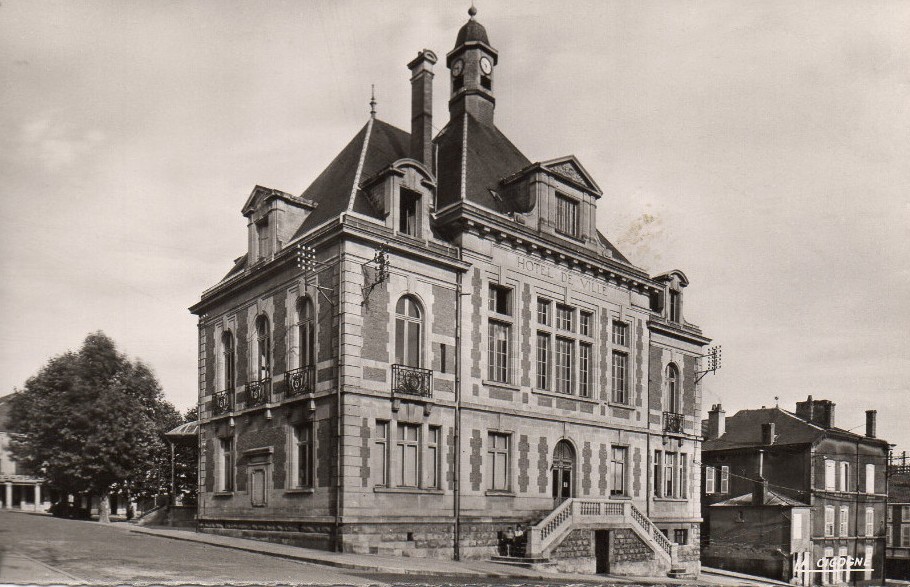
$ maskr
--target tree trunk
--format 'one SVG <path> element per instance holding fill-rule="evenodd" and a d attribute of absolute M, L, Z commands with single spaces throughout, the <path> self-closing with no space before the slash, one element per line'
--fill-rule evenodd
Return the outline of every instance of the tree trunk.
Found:
<path fill-rule="evenodd" d="M 100 495 L 99 502 L 99 523 L 110 524 L 110 509 L 109 492 L 105 491 Z"/>

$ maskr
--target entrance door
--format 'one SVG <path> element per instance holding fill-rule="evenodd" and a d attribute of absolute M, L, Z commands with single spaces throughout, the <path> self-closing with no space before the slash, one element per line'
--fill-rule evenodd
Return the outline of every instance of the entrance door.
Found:
<path fill-rule="evenodd" d="M 567 499 L 572 497 L 573 491 L 575 456 L 574 450 L 567 440 L 561 440 L 556 445 L 553 458 L 552 495 L 554 499 L 554 506 L 558 505 Z"/>
<path fill-rule="evenodd" d="M 609 531 L 605 530 L 598 530 L 594 531 L 595 543 L 596 574 L 600 574 L 609 573 Z"/>

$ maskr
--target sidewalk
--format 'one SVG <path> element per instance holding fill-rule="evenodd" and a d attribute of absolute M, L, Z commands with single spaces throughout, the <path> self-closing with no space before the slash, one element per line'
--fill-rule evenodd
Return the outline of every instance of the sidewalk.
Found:
<path fill-rule="evenodd" d="M 86 583 L 84 580 L 49 566 L 23 554 L 0 551 L 0 584 L 71 584 Z"/>

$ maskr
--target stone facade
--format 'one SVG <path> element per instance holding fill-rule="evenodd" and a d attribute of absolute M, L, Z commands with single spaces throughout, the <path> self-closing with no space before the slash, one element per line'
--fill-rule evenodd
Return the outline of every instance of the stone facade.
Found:
<path fill-rule="evenodd" d="M 653 277 L 630 263 L 595 227 L 600 189 L 574 156 L 532 165 L 493 125 L 492 77 L 497 57 L 482 26 L 472 19 L 462 30 L 446 64 L 451 70 L 450 124 L 435 139 L 436 162 L 419 159 L 433 149 L 405 147 L 426 129 L 408 134 L 373 117 L 301 197 L 257 186 L 244 206 L 250 229 L 249 253 L 191 309 L 200 319 L 199 381 L 201 433 L 199 517 L 200 530 L 357 552 L 480 559 L 497 554 L 503 532 L 534 527 L 564 499 L 594 498 L 632 504 L 666 532 L 684 526 L 696 540 L 679 548 L 697 552 L 700 439 L 696 424 L 701 402 L 695 370 L 708 338 L 664 303 L 689 283 L 679 270 Z M 593 573 L 592 534 L 575 529 L 552 552 L 565 568 Z M 678 458 L 672 495 L 657 496 L 653 457 L 660 446 Z M 636 542 L 614 527 L 616 565 L 638 571 L 650 560 L 636 560 Z M 409 67 L 424 99 L 435 55 L 424 50 Z M 422 110 L 414 115 L 414 125 L 426 124 Z"/>

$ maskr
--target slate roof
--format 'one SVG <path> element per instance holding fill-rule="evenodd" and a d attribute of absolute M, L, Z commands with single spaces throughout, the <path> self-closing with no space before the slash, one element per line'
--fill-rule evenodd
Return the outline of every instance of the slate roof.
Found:
<path fill-rule="evenodd" d="M 496 211 L 506 213 L 514 211 L 517 206 L 513 203 L 494 196 L 492 192 L 499 190 L 499 181 L 532 164 L 529 160 L 494 124 L 482 124 L 468 112 L 450 121 L 437 137 L 438 153 L 438 210 L 460 200 L 463 187 L 465 199 Z"/>
<path fill-rule="evenodd" d="M 806 504 L 782 495 L 771 490 L 768 490 L 765 503 L 760 505 L 787 507 L 810 507 Z M 753 505 L 753 494 L 749 493 L 712 504 L 710 507 L 750 506 Z"/>
<path fill-rule="evenodd" d="M 306 233 L 312 228 L 330 219 L 335 218 L 350 207 L 355 211 L 376 217 L 376 212 L 356 187 L 366 178 L 375 174 L 398 160 L 409 156 L 410 134 L 378 119 L 371 119 L 341 151 L 303 193 L 302 198 L 314 201 L 317 205 L 292 238 L 296 238 Z M 357 196 L 351 201 L 352 192 Z"/>
<path fill-rule="evenodd" d="M 458 47 L 467 42 L 481 42 L 489 46 L 489 41 L 487 33 L 484 27 L 478 22 L 472 18 L 462 26 L 458 33 L 455 46 Z"/>
<path fill-rule="evenodd" d="M 706 440 L 703 444 L 703 451 L 724 450 L 751 447 L 763 447 L 761 429 L 763 423 L 775 423 L 775 436 L 774 445 L 788 445 L 811 444 L 831 431 L 857 439 L 871 440 L 863 436 L 838 428 L 826 429 L 802 419 L 790 412 L 777 407 L 746 410 L 741 410 L 734 415 L 726 418 L 725 433 L 717 439 Z"/>

